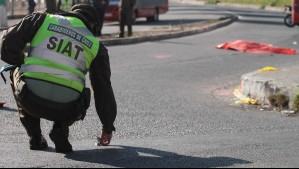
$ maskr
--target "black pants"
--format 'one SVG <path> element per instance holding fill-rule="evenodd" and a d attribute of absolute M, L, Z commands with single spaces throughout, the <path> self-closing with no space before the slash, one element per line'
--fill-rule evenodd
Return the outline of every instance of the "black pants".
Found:
<path fill-rule="evenodd" d="M 86 111 L 87 110 L 85 107 L 79 108 L 75 106 L 69 106 L 69 103 L 65 104 L 59 103 L 55 103 L 48 101 L 33 94 L 27 87 L 25 82 L 21 79 L 17 68 L 11 74 L 11 84 L 12 88 L 17 104 L 19 112 L 20 119 L 27 132 L 28 136 L 41 135 L 40 118 L 46 119 L 55 122 L 53 127 L 59 127 L 68 136 L 69 127 L 75 122 L 79 120 Z"/>
<path fill-rule="evenodd" d="M 122 11 L 120 11 L 120 36 L 124 36 L 125 30 L 125 25 L 127 25 L 128 29 L 128 36 L 132 36 L 133 32 L 132 32 L 133 16 L 133 11 L 129 10 L 131 11 L 124 10 Z"/>
<path fill-rule="evenodd" d="M 33 7 L 29 6 L 28 9 L 28 14 L 30 15 L 31 14 L 35 11 L 35 7 Z"/>
<path fill-rule="evenodd" d="M 97 30 L 97 36 L 101 36 L 102 34 L 102 30 L 104 22 L 105 12 L 105 7 L 103 6 L 96 6 L 96 9 L 98 13 L 99 20 L 99 24 Z"/>

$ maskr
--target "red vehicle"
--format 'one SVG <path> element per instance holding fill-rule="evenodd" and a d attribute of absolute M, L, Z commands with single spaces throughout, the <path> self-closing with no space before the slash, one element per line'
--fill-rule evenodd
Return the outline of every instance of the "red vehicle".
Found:
<path fill-rule="evenodd" d="M 136 18 L 146 17 L 148 22 L 154 22 L 159 20 L 159 15 L 167 13 L 169 9 L 168 0 L 136 0 L 136 4 L 134 8 L 134 12 L 133 19 L 135 22 Z M 121 0 L 110 0 L 110 2 L 107 8 L 106 9 L 105 16 L 105 20 L 108 21 L 119 21 L 119 1 Z"/>

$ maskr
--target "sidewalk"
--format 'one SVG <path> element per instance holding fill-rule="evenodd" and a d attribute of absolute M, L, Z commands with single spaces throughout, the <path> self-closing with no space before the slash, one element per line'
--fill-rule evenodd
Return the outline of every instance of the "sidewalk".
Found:
<path fill-rule="evenodd" d="M 269 107 L 280 111 L 284 111 L 288 110 L 290 114 L 298 113 L 299 109 L 299 79 L 298 74 L 294 73 L 299 71 L 299 67 L 293 67 L 289 68 L 280 68 L 277 70 L 263 72 L 259 71 L 255 71 L 247 74 L 244 74 L 241 78 L 241 85 L 239 89 L 237 89 L 243 96 L 252 99 L 250 100 L 255 100 L 254 102 L 263 106 Z"/>
<path fill-rule="evenodd" d="M 194 23 L 190 24 L 183 24 L 170 27 L 162 27 L 154 29 L 151 29 L 135 32 L 133 37 L 117 38 L 115 38 L 117 34 L 117 33 L 103 35 L 103 37 L 99 37 L 100 41 L 107 46 L 124 45 L 125 45 L 144 42 L 149 41 L 157 41 L 167 39 L 177 38 L 185 36 L 189 36 L 214 30 L 228 25 L 232 23 L 237 20 L 237 17 L 232 15 L 228 15 L 230 16 L 225 16 L 217 19 L 199 22 Z M 9 20 L 9 25 L 11 26 L 19 21 L 20 20 Z"/>
<path fill-rule="evenodd" d="M 170 39 L 193 35 L 210 31 L 226 26 L 232 23 L 238 19 L 236 16 L 230 15 L 218 19 L 200 22 L 195 23 L 191 24 L 183 24 L 169 28 L 162 27 L 158 29 L 154 30 L 150 30 L 138 32 L 134 32 L 134 36 L 132 37 L 120 38 L 122 39 L 112 37 L 110 36 L 104 38 L 100 38 L 101 42 L 108 46 L 121 45 L 125 45 L 144 42 L 151 41 L 157 41 L 161 40 Z"/>

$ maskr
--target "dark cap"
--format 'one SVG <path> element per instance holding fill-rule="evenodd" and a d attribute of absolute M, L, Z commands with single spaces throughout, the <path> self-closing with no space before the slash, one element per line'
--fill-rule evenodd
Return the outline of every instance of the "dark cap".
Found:
<path fill-rule="evenodd" d="M 100 23 L 100 19 L 96 10 L 93 6 L 85 4 L 78 4 L 76 5 L 71 8 L 71 12 L 83 15 L 87 20 L 89 23 L 90 24 L 94 24 L 96 29 Z M 93 30 L 93 32 L 95 31 L 97 30 Z"/>

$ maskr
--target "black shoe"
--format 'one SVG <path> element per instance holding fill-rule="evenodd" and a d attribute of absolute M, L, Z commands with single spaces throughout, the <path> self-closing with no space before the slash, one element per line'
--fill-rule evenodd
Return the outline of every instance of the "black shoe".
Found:
<path fill-rule="evenodd" d="M 73 152 L 72 146 L 69 141 L 67 135 L 63 133 L 61 129 L 57 128 L 53 128 L 50 133 L 49 135 L 51 140 L 54 142 L 56 151 L 58 153 L 69 153 Z"/>
<path fill-rule="evenodd" d="M 48 148 L 48 146 L 47 142 L 43 136 L 41 135 L 37 135 L 35 136 L 31 136 L 30 139 L 29 143 L 30 145 L 30 149 L 33 150 L 43 150 L 47 148 Z"/>

